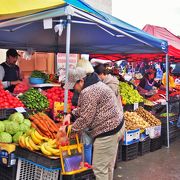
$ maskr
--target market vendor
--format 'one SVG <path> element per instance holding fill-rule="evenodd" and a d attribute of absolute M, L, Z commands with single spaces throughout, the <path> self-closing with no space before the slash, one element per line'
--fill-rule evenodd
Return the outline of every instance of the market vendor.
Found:
<path fill-rule="evenodd" d="M 76 116 L 76 121 L 72 125 L 72 130 L 76 132 L 82 131 L 88 128 L 91 136 L 94 140 L 93 147 L 93 170 L 96 176 L 96 180 L 100 180 L 105 179 L 113 180 L 114 163 L 115 163 L 119 140 L 123 137 L 124 132 L 124 128 L 123 113 L 119 108 L 117 104 L 117 99 L 115 95 L 111 89 L 106 85 L 100 81 L 92 85 L 85 87 L 84 86 L 86 83 L 86 72 L 81 68 L 78 68 L 70 70 L 69 71 L 68 83 L 65 86 L 66 89 L 73 89 L 77 90 L 80 94 L 78 104 L 78 108 L 72 111 L 73 116 Z M 70 119 L 72 115 L 68 115 Z M 65 119 L 68 120 L 67 116 Z"/>
<path fill-rule="evenodd" d="M 169 88 L 171 89 L 175 88 L 175 82 L 174 78 L 172 74 L 173 69 L 171 66 L 169 69 Z M 166 86 L 166 71 L 163 75 L 162 82 L 163 85 Z"/>
<path fill-rule="evenodd" d="M 161 87 L 161 83 L 156 82 L 154 79 L 155 79 L 155 70 L 153 69 L 148 69 L 146 72 L 146 73 L 142 79 L 141 80 L 137 88 L 140 93 L 143 94 L 153 90 L 153 87 L 159 88 Z"/>
<path fill-rule="evenodd" d="M 6 53 L 6 61 L 1 64 L 0 67 L 0 80 L 2 81 L 3 87 L 7 90 L 11 92 L 13 92 L 14 89 L 17 84 L 21 82 L 20 79 L 20 72 L 19 68 L 16 64 L 18 59 L 18 56 L 20 56 L 15 49 L 8 49 Z"/>

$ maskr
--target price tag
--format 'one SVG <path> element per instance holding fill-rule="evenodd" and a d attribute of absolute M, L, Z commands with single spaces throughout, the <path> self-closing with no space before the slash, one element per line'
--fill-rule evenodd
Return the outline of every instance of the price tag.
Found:
<path fill-rule="evenodd" d="M 138 109 L 139 105 L 139 103 L 134 103 L 134 110 Z"/>
<path fill-rule="evenodd" d="M 26 112 L 26 111 L 23 107 L 19 107 L 15 108 L 17 112 L 24 113 L 22 112 Z"/>

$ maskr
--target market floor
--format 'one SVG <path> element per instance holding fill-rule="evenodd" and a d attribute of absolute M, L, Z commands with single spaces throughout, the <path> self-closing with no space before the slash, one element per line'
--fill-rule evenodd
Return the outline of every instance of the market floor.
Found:
<path fill-rule="evenodd" d="M 114 180 L 180 180 L 180 138 L 174 142 L 170 145 L 170 150 L 165 147 L 157 151 L 149 153 L 143 156 L 138 156 L 138 158 L 137 159 L 126 162 L 121 162 L 119 163 L 117 168 L 115 171 Z"/>

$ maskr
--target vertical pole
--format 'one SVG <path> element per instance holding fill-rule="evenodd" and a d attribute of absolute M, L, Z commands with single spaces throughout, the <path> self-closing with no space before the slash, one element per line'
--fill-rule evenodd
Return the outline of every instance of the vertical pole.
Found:
<path fill-rule="evenodd" d="M 169 144 L 169 65 L 168 58 L 168 54 L 166 54 L 166 104 L 167 118 L 167 147 L 168 149 L 170 145 Z"/>
<path fill-rule="evenodd" d="M 71 28 L 71 21 L 70 23 L 71 19 L 71 15 L 68 15 L 67 18 L 67 26 L 66 41 L 66 67 L 65 71 L 66 69 L 65 83 L 69 82 L 68 81 L 69 71 L 69 64 L 70 48 L 70 44 Z M 65 89 L 64 96 L 64 113 L 67 113 L 68 105 L 68 89 Z"/>

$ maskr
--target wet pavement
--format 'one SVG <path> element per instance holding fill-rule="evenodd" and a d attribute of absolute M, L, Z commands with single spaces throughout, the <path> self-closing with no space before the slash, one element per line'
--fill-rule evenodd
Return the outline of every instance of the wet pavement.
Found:
<path fill-rule="evenodd" d="M 137 159 L 125 162 L 121 162 L 119 163 L 117 168 L 115 171 L 114 180 L 180 180 L 180 138 L 174 142 L 170 145 L 170 149 L 167 149 L 164 145 L 163 148 L 154 152 L 151 152 L 142 156 L 138 156 L 138 158 Z"/>

